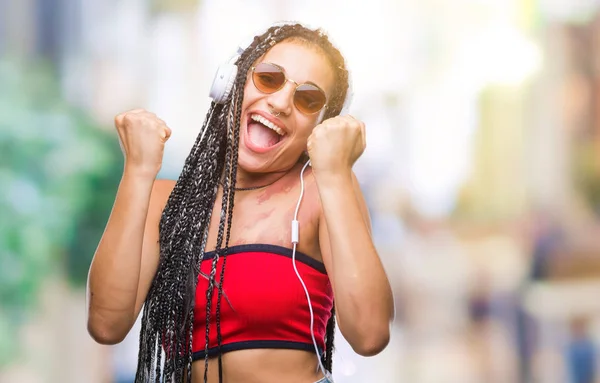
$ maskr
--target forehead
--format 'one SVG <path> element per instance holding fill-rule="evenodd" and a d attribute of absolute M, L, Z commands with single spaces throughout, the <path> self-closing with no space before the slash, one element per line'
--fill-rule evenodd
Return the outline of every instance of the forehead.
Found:
<path fill-rule="evenodd" d="M 284 68 L 286 73 L 289 78 L 299 83 L 310 82 L 314 83 L 324 90 L 327 94 L 331 94 L 333 88 L 334 74 L 331 65 L 323 52 L 317 47 L 310 46 L 304 43 L 291 41 L 284 41 L 272 47 L 260 61 L 274 63 Z"/>

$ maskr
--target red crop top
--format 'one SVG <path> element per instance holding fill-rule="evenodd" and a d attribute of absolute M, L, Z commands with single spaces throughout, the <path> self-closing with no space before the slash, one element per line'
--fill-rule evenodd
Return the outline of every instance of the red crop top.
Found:
<path fill-rule="evenodd" d="M 220 322 L 222 339 L 221 352 L 245 349 L 267 348 L 294 349 L 315 351 L 310 332 L 310 314 L 305 292 L 293 268 L 291 249 L 273 245 L 253 244 L 229 247 L 223 285 L 224 295 L 221 302 Z M 314 315 L 314 332 L 318 347 L 323 350 L 326 329 L 333 303 L 333 292 L 323 264 L 304 254 L 296 252 L 296 266 L 309 292 Z M 194 316 L 193 343 L 193 360 L 205 359 L 206 299 L 207 279 L 201 275 L 197 286 Z M 209 339 L 209 356 L 217 355 L 216 303 L 218 291 L 215 286 L 212 302 Z M 200 268 L 204 274 L 209 274 L 214 256 L 214 251 L 206 253 Z M 218 262 L 216 278 L 218 282 L 222 265 L 223 257 Z"/>

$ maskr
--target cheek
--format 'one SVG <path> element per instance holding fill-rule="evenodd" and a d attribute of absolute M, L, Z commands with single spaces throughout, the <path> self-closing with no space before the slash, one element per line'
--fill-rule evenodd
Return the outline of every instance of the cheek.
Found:
<path fill-rule="evenodd" d="M 244 94 L 242 104 L 242 110 L 243 110 L 247 109 L 250 105 L 256 101 L 256 96 L 252 90 L 251 88 L 250 90 L 249 84 L 246 84 L 245 91 L 244 89 Z"/>
<path fill-rule="evenodd" d="M 308 139 L 312 133 L 314 129 L 314 128 L 311 123 L 311 125 L 305 126 L 301 129 L 298 130 L 297 138 L 298 144 L 304 148 L 306 147 Z"/>
<path fill-rule="evenodd" d="M 304 118 L 299 123 L 301 127 L 299 130 L 300 130 L 303 137 L 308 138 L 312 133 L 314 129 L 320 122 L 317 116 L 303 116 Z"/>

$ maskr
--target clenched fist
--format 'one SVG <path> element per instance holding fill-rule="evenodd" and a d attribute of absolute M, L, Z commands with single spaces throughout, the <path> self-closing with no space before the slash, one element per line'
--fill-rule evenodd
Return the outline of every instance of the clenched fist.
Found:
<path fill-rule="evenodd" d="M 161 168 L 165 142 L 170 138 L 171 130 L 166 126 L 165 122 L 152 113 L 142 109 L 136 109 L 120 114 L 115 117 L 115 124 L 120 140 L 121 145 L 125 158 L 125 163 L 126 167 L 155 178 Z"/>
<path fill-rule="evenodd" d="M 333 174 L 350 171 L 355 162 L 362 154 L 366 147 L 365 124 L 351 116 L 337 116 L 326 120 L 316 126 L 308 139 L 307 146 L 308 152 L 315 175 L 320 174 Z"/>

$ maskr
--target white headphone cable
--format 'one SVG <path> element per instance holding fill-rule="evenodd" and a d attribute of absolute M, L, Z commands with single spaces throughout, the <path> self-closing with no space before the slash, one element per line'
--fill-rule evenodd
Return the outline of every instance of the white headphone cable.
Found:
<path fill-rule="evenodd" d="M 331 381 L 331 375 L 323 366 L 317 343 L 314 334 L 314 315 L 308 290 L 303 280 L 298 271 L 296 264 L 296 248 L 299 241 L 299 230 L 298 213 L 304 192 L 304 187 L 303 174 L 305 170 L 310 164 L 310 159 L 303 167 L 300 174 L 301 186 L 301 190 L 292 222 L 292 243 L 293 247 L 292 252 L 292 261 L 294 270 L 303 288 L 307 298 L 310 315 L 310 332 L 318 359 L 319 367 L 328 381 Z"/>

